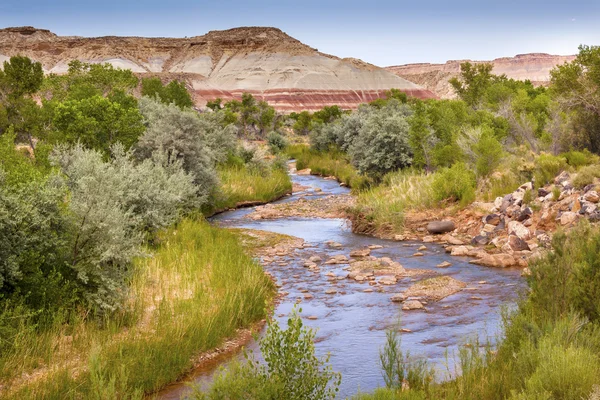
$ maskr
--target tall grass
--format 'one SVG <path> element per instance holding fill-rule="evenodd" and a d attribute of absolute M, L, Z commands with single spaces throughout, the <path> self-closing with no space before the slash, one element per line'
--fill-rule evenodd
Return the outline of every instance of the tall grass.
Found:
<path fill-rule="evenodd" d="M 411 209 L 423 209 L 432 207 L 435 203 L 433 185 L 433 175 L 428 175 L 411 170 L 405 170 L 391 173 L 385 176 L 382 185 L 358 193 L 356 199 L 356 205 L 348 210 L 349 218 L 352 222 L 354 232 L 373 234 L 377 233 L 382 234 L 401 230 L 404 223 L 404 213 Z"/>
<path fill-rule="evenodd" d="M 332 150 L 325 152 L 316 151 L 304 145 L 291 145 L 286 148 L 286 154 L 291 158 L 296 159 L 296 166 L 298 170 L 309 168 L 311 169 L 311 174 L 323 176 L 335 176 L 339 182 L 341 182 L 354 189 L 359 190 L 366 188 L 372 183 L 366 176 L 359 174 L 349 161 L 347 155 L 342 152 Z"/>
<path fill-rule="evenodd" d="M 223 165 L 218 168 L 218 173 L 220 181 L 219 191 L 215 195 L 212 204 L 204 210 L 206 214 L 212 214 L 216 212 L 239 206 L 245 203 L 265 203 L 276 200 L 292 191 L 292 184 L 288 174 L 284 169 L 277 167 L 271 167 L 264 170 L 256 169 L 251 168 L 245 165 Z"/>
<path fill-rule="evenodd" d="M 104 321 L 89 321 L 82 316 L 69 321 L 57 320 L 54 328 L 41 333 L 24 324 L 18 343 L 11 352 L 0 357 L 0 374 L 4 386 L 0 391 L 0 397 L 12 399 L 38 398 L 61 399 L 67 398 L 108 399 L 142 398 L 144 394 L 153 392 L 180 377 L 193 366 L 193 358 L 201 352 L 217 347 L 224 338 L 232 336 L 237 329 L 265 317 L 265 310 L 274 293 L 274 286 L 257 263 L 245 254 L 234 233 L 209 226 L 206 222 L 186 220 L 175 227 L 162 233 L 159 237 L 160 244 L 153 257 L 137 260 L 131 280 L 129 302 L 122 313 Z"/>

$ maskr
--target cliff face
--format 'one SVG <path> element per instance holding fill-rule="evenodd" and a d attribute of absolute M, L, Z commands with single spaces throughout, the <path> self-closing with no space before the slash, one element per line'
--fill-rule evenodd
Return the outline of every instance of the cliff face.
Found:
<path fill-rule="evenodd" d="M 419 98 L 436 97 L 433 93 L 388 71 L 355 59 L 342 59 L 319 52 L 275 28 L 246 27 L 220 31 L 212 31 L 202 36 L 182 38 L 102 37 L 95 38 L 61 37 L 48 31 L 28 27 L 0 29 L 0 61 L 17 54 L 24 55 L 42 63 L 45 72 L 60 74 L 66 72 L 70 61 L 74 59 L 94 63 L 109 63 L 116 67 L 129 69 L 138 74 L 151 74 L 161 76 L 175 76 L 186 81 L 189 87 L 193 89 L 196 102 L 200 107 L 217 96 L 224 99 L 239 98 L 243 92 L 249 92 L 283 111 L 317 110 L 326 105 L 339 105 L 345 108 L 355 108 L 361 103 L 370 101 L 382 96 L 387 89 L 396 88 Z"/>
<path fill-rule="evenodd" d="M 550 78 L 550 70 L 556 66 L 574 60 L 576 56 L 562 56 L 539 53 L 534 53 L 496 59 L 492 61 L 453 60 L 442 64 L 436 64 L 420 63 L 386 67 L 386 70 L 406 79 L 421 85 L 435 93 L 442 98 L 452 98 L 457 97 L 447 80 L 459 75 L 461 63 L 467 61 L 474 63 L 480 63 L 491 62 L 494 67 L 492 72 L 497 75 L 505 74 L 509 78 L 520 80 L 530 80 L 535 85 L 548 85 Z"/>

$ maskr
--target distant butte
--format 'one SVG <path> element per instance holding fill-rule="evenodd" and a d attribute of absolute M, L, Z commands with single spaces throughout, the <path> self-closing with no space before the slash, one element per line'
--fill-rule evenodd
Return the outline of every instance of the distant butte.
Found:
<path fill-rule="evenodd" d="M 494 65 L 493 73 L 497 75 L 505 74 L 509 78 L 520 80 L 529 80 L 535 85 L 547 85 L 550 80 L 550 70 L 557 66 L 576 59 L 574 55 L 567 56 L 553 55 L 542 53 L 531 53 L 529 54 L 520 54 L 513 57 L 504 57 L 489 61 L 453 60 L 441 64 L 418 63 L 386 67 L 385 69 L 403 78 L 423 86 L 442 98 L 453 98 L 457 97 L 448 81 L 453 77 L 459 76 L 460 68 L 460 63 L 467 61 L 474 63 L 482 63 L 489 62 Z"/>
<path fill-rule="evenodd" d="M 91 38 L 58 36 L 50 31 L 31 27 L 0 29 L 0 62 L 14 55 L 24 55 L 41 62 L 46 73 L 65 74 L 71 59 L 94 63 L 108 63 L 141 75 L 155 75 L 167 79 L 176 78 L 184 81 L 193 92 L 196 103 L 201 107 L 209 100 L 220 97 L 226 100 L 240 97 L 245 91 L 267 101 L 281 111 L 317 110 L 327 105 L 339 105 L 347 109 L 354 109 L 360 104 L 383 96 L 386 90 L 396 88 L 418 98 L 436 98 L 431 91 L 383 69 L 356 59 L 343 59 L 317 51 L 276 28 L 260 27 L 243 27 L 220 31 L 211 31 L 204 35 L 186 38 L 103 37 Z"/>

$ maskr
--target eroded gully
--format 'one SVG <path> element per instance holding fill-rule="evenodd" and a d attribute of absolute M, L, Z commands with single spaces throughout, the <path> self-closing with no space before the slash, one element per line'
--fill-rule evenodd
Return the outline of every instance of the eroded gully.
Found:
<path fill-rule="evenodd" d="M 306 246 L 284 257 L 277 257 L 264 267 L 277 279 L 280 292 L 289 292 L 276 307 L 273 315 L 281 324 L 285 322 L 294 305 L 301 298 L 302 315 L 307 326 L 317 329 L 316 348 L 318 357 L 330 352 L 333 369 L 342 373 L 339 398 L 350 397 L 358 392 L 368 392 L 384 384 L 379 363 L 379 351 L 385 343 L 385 330 L 397 326 L 399 320 L 403 329 L 401 336 L 403 352 L 409 351 L 412 356 L 425 359 L 436 368 L 438 379 L 447 379 L 449 371 L 455 373 L 454 364 L 459 346 L 477 337 L 481 343 L 488 341 L 494 342 L 500 332 L 502 310 L 512 305 L 525 285 L 518 269 L 501 269 L 477 266 L 469 263 L 468 257 L 453 257 L 446 253 L 441 245 L 427 242 L 423 257 L 412 257 L 421 242 L 397 242 L 353 234 L 344 219 L 302 218 L 285 218 L 254 221 L 243 217 L 253 209 L 241 209 L 222 213 L 212 218 L 212 222 L 222 226 L 268 231 L 295 236 L 305 240 Z M 396 285 L 379 286 L 374 290 L 365 292 L 370 284 L 336 277 L 346 275 L 347 264 L 333 265 L 321 265 L 320 272 L 309 272 L 304 266 L 305 261 L 316 254 L 324 260 L 339 254 L 348 255 L 352 250 L 365 248 L 370 245 L 379 245 L 383 247 L 370 252 L 375 257 L 388 257 L 401 263 L 405 269 L 428 269 L 464 282 L 468 285 L 461 291 L 437 302 L 429 302 L 423 310 L 401 311 L 401 304 L 392 302 L 390 298 L 393 294 L 400 293 L 423 277 L 401 278 Z M 309 188 L 279 201 L 290 202 L 308 194 L 307 200 L 325 196 L 348 194 L 348 189 L 341 187 L 334 181 L 318 177 L 292 174 L 293 182 Z M 206 385 L 219 366 L 225 366 L 231 359 L 243 357 L 240 351 L 194 372 L 192 382 Z M 185 383 L 172 386 L 158 395 L 162 399 L 179 399 L 189 392 L 189 386 Z M 332 249 L 327 244 L 328 240 L 342 244 L 342 249 Z M 444 261 L 448 261 L 453 265 L 443 270 L 434 267 Z M 245 347 L 258 353 L 258 344 L 252 341 Z M 336 294 L 326 294 L 329 289 L 336 289 Z"/>

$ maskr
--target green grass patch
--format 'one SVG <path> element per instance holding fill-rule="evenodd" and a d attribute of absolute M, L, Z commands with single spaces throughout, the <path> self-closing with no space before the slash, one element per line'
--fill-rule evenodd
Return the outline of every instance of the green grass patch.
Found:
<path fill-rule="evenodd" d="M 129 300 L 124 311 L 104 321 L 91 321 L 83 315 L 68 321 L 57 321 L 53 328 L 40 332 L 23 320 L 22 328 L 15 338 L 17 345 L 0 357 L 0 376 L 4 386 L 0 391 L 0 397 L 11 399 L 37 398 L 58 399 L 117 399 L 142 398 L 144 394 L 156 391 L 185 374 L 193 365 L 193 358 L 202 352 L 217 347 L 225 338 L 233 336 L 235 331 L 263 318 L 274 294 L 274 286 L 257 263 L 245 253 L 235 233 L 213 227 L 202 221 L 185 220 L 172 229 L 164 231 L 158 238 L 159 245 L 152 257 L 137 260 L 130 284 Z"/>
<path fill-rule="evenodd" d="M 349 218 L 352 222 L 352 227 L 355 232 L 374 234 L 373 233 L 383 234 L 401 230 L 404 223 L 404 212 L 410 209 L 425 209 L 434 206 L 433 176 L 411 170 L 393 172 L 385 176 L 381 185 L 358 193 L 356 199 L 356 205 L 348 210 Z"/>
<path fill-rule="evenodd" d="M 203 211 L 208 215 L 231 208 L 237 207 L 246 203 L 267 203 L 278 199 L 287 194 L 292 192 L 292 184 L 287 171 L 279 167 L 274 166 L 264 169 L 252 168 L 245 165 L 223 165 L 218 167 L 218 172 L 220 183 L 219 189 L 215 194 L 210 206 L 206 207 Z"/>

